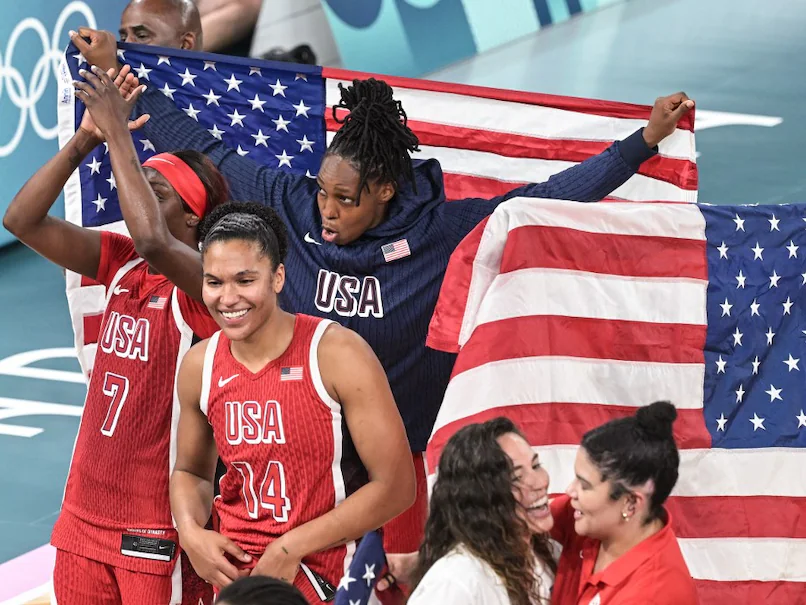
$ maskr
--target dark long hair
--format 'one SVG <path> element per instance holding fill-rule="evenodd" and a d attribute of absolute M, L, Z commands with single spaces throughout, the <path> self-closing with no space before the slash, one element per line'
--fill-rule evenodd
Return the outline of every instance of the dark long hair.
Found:
<path fill-rule="evenodd" d="M 508 418 L 499 417 L 483 423 L 466 426 L 453 435 L 443 450 L 438 467 L 438 475 L 430 502 L 430 511 L 425 530 L 425 538 L 419 552 L 419 563 L 414 575 L 414 586 L 418 584 L 429 569 L 452 549 L 460 544 L 489 565 L 503 581 L 511 602 L 515 605 L 532 605 L 536 600 L 536 590 L 539 580 L 535 570 L 535 557 L 553 572 L 557 570 L 546 536 L 532 536 L 531 548 L 523 538 L 531 531 L 518 515 L 518 504 L 513 493 L 514 468 L 511 460 L 497 442 L 498 437 L 510 433 L 524 436 Z"/>

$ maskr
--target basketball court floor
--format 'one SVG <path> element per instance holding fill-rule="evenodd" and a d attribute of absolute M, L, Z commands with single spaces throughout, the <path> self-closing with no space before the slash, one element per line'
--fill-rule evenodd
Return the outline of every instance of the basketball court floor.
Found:
<path fill-rule="evenodd" d="M 658 96 L 683 90 L 698 102 L 697 137 L 700 173 L 700 201 L 719 204 L 754 203 L 768 204 L 806 202 L 806 172 L 802 167 L 801 145 L 806 138 L 804 59 L 806 55 L 806 2 L 778 0 L 632 0 L 574 20 L 427 76 L 438 80 L 649 104 Z M 4 474 L 0 500 L 0 605 L 46 602 L 53 552 L 46 544 L 58 512 L 86 389 L 72 351 L 73 340 L 61 271 L 19 245 L 0 249 L 0 347 L 0 458 Z"/>

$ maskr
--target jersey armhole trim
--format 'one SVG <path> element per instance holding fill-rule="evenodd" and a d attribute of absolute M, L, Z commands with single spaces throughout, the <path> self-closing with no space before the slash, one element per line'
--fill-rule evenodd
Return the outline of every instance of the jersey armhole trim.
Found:
<path fill-rule="evenodd" d="M 320 399 L 332 410 L 337 410 L 340 412 L 341 406 L 330 395 L 324 385 L 321 374 L 318 359 L 318 352 L 319 344 L 325 331 L 334 322 L 330 320 L 322 320 L 316 327 L 310 344 L 309 365 L 312 383 Z"/>
<path fill-rule="evenodd" d="M 203 363 L 201 391 L 199 404 L 202 412 L 206 416 L 208 415 L 209 401 L 210 390 L 211 390 L 213 364 L 218 345 L 219 339 L 221 332 L 219 331 L 214 334 L 208 342 Z"/>
<path fill-rule="evenodd" d="M 138 265 L 143 262 L 143 258 L 136 258 L 129 261 L 119 268 L 106 291 L 106 301 L 105 307 L 108 306 L 110 300 L 119 282 L 128 272 Z"/>

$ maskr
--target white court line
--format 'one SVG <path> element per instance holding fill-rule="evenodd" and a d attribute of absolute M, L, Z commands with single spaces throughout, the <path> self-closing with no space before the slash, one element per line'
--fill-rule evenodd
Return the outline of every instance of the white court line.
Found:
<path fill-rule="evenodd" d="M 24 593 L 0 603 L 0 605 L 25 605 L 35 599 L 39 599 L 45 596 L 49 596 L 51 592 L 52 584 L 53 583 L 49 582 L 39 587 L 28 591 Z"/>
<path fill-rule="evenodd" d="M 29 416 L 61 416 L 80 417 L 83 411 L 83 406 L 52 403 L 39 401 L 0 397 L 0 420 Z M 44 431 L 40 428 L 0 423 L 0 435 L 5 435 L 30 438 Z"/>
<path fill-rule="evenodd" d="M 76 358 L 75 348 L 48 348 L 19 353 L 0 360 L 0 374 L 21 377 L 85 384 L 86 380 L 82 372 L 66 371 L 32 367 L 27 367 L 32 363 L 48 359 L 61 358 Z"/>

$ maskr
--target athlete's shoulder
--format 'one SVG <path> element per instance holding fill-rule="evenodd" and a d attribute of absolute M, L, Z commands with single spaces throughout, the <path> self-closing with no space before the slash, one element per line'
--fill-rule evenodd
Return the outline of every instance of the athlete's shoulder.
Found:
<path fill-rule="evenodd" d="M 335 322 L 330 322 L 325 329 L 320 341 L 318 353 L 320 364 L 324 362 L 344 362 L 357 356 L 362 357 L 368 356 L 375 357 L 375 353 L 361 335 L 354 331 Z"/>
<path fill-rule="evenodd" d="M 217 333 L 209 338 L 204 339 L 198 342 L 191 347 L 183 358 L 183 364 L 193 369 L 197 369 L 201 371 L 208 348 L 213 340 L 217 340 Z"/>

